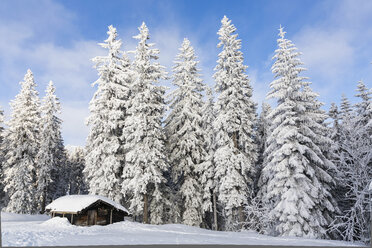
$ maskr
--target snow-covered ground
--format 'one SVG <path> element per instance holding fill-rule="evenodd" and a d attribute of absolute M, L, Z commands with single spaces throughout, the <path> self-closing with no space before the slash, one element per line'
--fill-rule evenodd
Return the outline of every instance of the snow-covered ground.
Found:
<path fill-rule="evenodd" d="M 51 219 L 47 216 L 43 215 L 22 215 L 6 213 L 1 213 L 3 242 L 3 246 L 51 246 L 74 245 L 114 245 L 137 244 L 223 244 L 268 245 L 283 245 L 287 246 L 292 245 L 327 246 L 357 246 L 362 244 L 356 244 L 338 241 L 293 238 L 278 238 L 262 235 L 252 232 L 220 232 L 202 229 L 178 224 L 156 225 L 148 225 L 126 221 L 106 226 L 97 226 L 85 227 L 73 226 L 64 218 L 55 218 Z"/>

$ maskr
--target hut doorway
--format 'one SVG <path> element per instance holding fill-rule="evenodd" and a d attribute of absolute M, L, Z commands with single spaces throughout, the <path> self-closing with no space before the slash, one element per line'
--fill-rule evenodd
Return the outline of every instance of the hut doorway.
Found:
<path fill-rule="evenodd" d="M 97 212 L 94 208 L 93 210 L 88 210 L 88 226 L 93 225 L 97 224 L 96 223 L 97 217 Z"/>

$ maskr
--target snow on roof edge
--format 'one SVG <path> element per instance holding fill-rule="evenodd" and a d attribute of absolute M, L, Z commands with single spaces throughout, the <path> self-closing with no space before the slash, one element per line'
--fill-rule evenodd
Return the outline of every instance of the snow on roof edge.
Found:
<path fill-rule="evenodd" d="M 59 198 L 55 200 L 51 203 L 46 206 L 46 210 L 57 212 L 64 212 L 77 213 L 83 210 L 96 202 L 100 200 L 112 206 L 129 214 L 130 212 L 124 207 L 122 205 L 115 202 L 106 197 L 102 196 L 94 195 L 67 195 Z"/>

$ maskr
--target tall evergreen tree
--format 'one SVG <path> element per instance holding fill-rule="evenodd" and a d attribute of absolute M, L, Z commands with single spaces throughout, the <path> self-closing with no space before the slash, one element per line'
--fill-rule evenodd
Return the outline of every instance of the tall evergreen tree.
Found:
<path fill-rule="evenodd" d="M 154 85 L 166 77 L 163 66 L 153 61 L 158 59 L 159 50 L 151 48 L 155 45 L 148 42 L 150 32 L 144 22 L 139 29 L 140 33 L 133 37 L 139 41 L 135 53 L 135 59 L 133 63 L 133 68 L 136 75 L 132 85 L 132 95 L 129 101 L 128 116 L 123 131 L 123 136 L 126 137 L 125 150 L 125 168 L 123 175 L 122 191 L 124 195 L 131 197 L 129 209 L 133 215 L 142 218 L 144 223 L 149 223 L 158 224 L 163 222 L 163 212 L 165 207 L 164 202 L 166 198 L 162 196 L 164 192 L 163 188 L 165 181 L 164 172 L 168 170 L 169 166 L 165 153 L 165 135 L 162 129 L 162 120 L 165 108 L 164 95 L 165 91 L 165 87 Z"/>
<path fill-rule="evenodd" d="M 36 156 L 37 166 L 37 191 L 39 195 L 39 201 L 40 203 L 39 210 L 42 214 L 45 210 L 45 206 L 54 199 L 66 193 L 63 189 L 66 182 L 59 182 L 66 178 L 62 176 L 65 163 L 65 154 L 62 136 L 61 135 L 61 119 L 56 116 L 60 111 L 60 104 L 58 99 L 55 94 L 55 88 L 51 80 L 46 90 L 46 95 L 43 100 L 41 108 L 40 143 L 40 147 Z"/>
<path fill-rule="evenodd" d="M 344 197 L 347 191 L 345 184 L 343 182 L 344 174 L 339 160 L 341 151 L 340 147 L 341 137 L 341 114 L 338 107 L 335 103 L 331 103 L 331 106 L 329 110 L 328 114 L 332 121 L 330 128 L 329 137 L 332 141 L 332 145 L 329 149 L 332 153 L 333 157 L 332 158 L 333 163 L 337 166 L 337 173 L 335 176 L 336 186 L 333 194 L 335 197 L 338 206 L 341 212 L 349 208 L 350 202 Z M 332 231 L 334 238 L 340 238 L 338 234 Z"/>
<path fill-rule="evenodd" d="M 214 155 L 214 161 L 216 168 L 216 179 L 219 183 L 218 188 L 218 200 L 223 207 L 226 223 L 226 229 L 232 229 L 239 228 L 237 224 L 244 221 L 243 209 L 248 203 L 248 199 L 251 194 L 253 186 L 254 166 L 256 158 L 256 148 L 253 139 L 253 126 L 255 122 L 255 105 L 251 99 L 252 93 L 252 89 L 249 83 L 249 79 L 245 73 L 247 66 L 243 65 L 243 55 L 241 51 L 241 40 L 237 39 L 236 29 L 229 19 L 225 16 L 221 21 L 222 25 L 218 32 L 220 41 L 218 45 L 222 50 L 219 55 L 215 69 L 216 92 L 219 93 L 215 106 L 216 117 L 213 124 L 216 135 L 215 140 L 216 149 Z"/>
<path fill-rule="evenodd" d="M 0 105 L 0 211 L 4 205 L 5 207 L 6 200 L 6 196 L 4 190 L 5 185 L 4 184 L 4 173 L 3 166 L 4 160 L 5 148 L 3 145 L 4 127 L 3 128 L 4 118 L 4 113 L 1 107 Z"/>
<path fill-rule="evenodd" d="M 337 154 L 337 159 L 341 172 L 341 176 L 339 180 L 343 190 L 338 193 L 342 195 L 342 213 L 333 223 L 332 229 L 337 231 L 345 241 L 362 241 L 366 243 L 371 242 L 370 231 L 371 216 L 370 201 L 370 193 L 368 189 L 369 184 L 372 177 L 372 143 L 371 130 L 368 123 L 371 118 L 371 112 L 367 109 L 371 104 L 371 93 L 365 86 L 363 82 L 359 82 L 356 96 L 362 99 L 355 106 L 355 113 L 347 112 L 343 115 L 340 130 L 339 152 Z"/>
<path fill-rule="evenodd" d="M 260 177 L 264 164 L 266 163 L 267 155 L 266 151 L 267 139 L 269 135 L 271 120 L 269 119 L 269 115 L 271 111 L 271 106 L 267 103 L 263 102 L 261 112 L 256 125 L 256 137 L 255 142 L 257 143 L 258 151 L 258 158 L 255 165 L 256 175 L 254 183 L 254 190 L 251 194 L 250 204 L 245 208 L 246 218 L 244 225 L 245 228 L 249 230 L 254 230 L 258 232 L 267 234 L 271 224 L 271 218 L 269 215 L 269 208 L 263 201 L 263 193 L 266 192 L 266 184 L 261 184 L 260 179 L 262 178 Z"/>
<path fill-rule="evenodd" d="M 258 158 L 256 164 L 256 175 L 257 173 L 255 187 L 256 185 L 256 192 L 257 190 L 258 180 L 261 173 L 262 168 L 264 161 L 264 153 L 266 149 L 267 138 L 269 134 L 270 122 L 268 115 L 269 115 L 271 111 L 271 107 L 268 103 L 264 102 L 263 101 L 260 115 L 258 119 L 257 128 L 257 138 L 256 140 L 258 148 Z"/>
<path fill-rule="evenodd" d="M 130 90 L 129 90 L 133 76 L 128 57 L 120 51 L 122 43 L 117 37 L 117 31 L 113 26 L 109 26 L 108 37 L 100 46 L 108 50 L 107 56 L 99 56 L 94 58 L 95 66 L 98 71 L 99 78 L 93 85 L 97 85 L 98 87 L 90 103 L 90 115 L 86 124 L 91 126 L 86 147 L 86 166 L 84 170 L 89 184 L 89 193 L 104 196 L 119 202 L 123 200 L 121 192 L 121 179 L 124 162 L 124 156 L 123 145 L 125 136 L 121 135 L 126 116 L 127 102 L 129 96 Z"/>
<path fill-rule="evenodd" d="M 370 202 L 368 188 L 370 181 L 372 168 L 371 164 L 372 158 L 372 145 L 371 138 L 367 138 L 366 133 L 366 127 L 358 124 L 358 118 L 344 118 L 342 124 L 340 148 L 340 152 L 338 158 L 342 174 L 341 183 L 345 190 L 340 192 L 342 194 L 344 205 L 342 214 L 337 219 L 334 223 L 333 229 L 338 231 L 343 239 L 349 241 L 357 241 L 370 242 L 369 232 L 370 224 L 370 211 L 369 206 Z"/>
<path fill-rule="evenodd" d="M 68 192 L 70 195 L 75 194 L 86 194 L 87 192 L 87 183 L 84 176 L 83 171 L 85 167 L 85 152 L 83 147 L 70 147 L 67 151 L 67 167 L 69 167 L 69 171 Z"/>
<path fill-rule="evenodd" d="M 312 148 L 321 160 L 315 168 L 316 175 L 321 185 L 321 190 L 319 193 L 319 198 L 323 200 L 318 203 L 319 210 L 324 218 L 323 222 L 319 221 L 321 225 L 328 228 L 331 223 L 334 219 L 336 214 L 339 213 L 339 207 L 335 196 L 337 187 L 337 180 L 335 179 L 339 173 L 339 171 L 336 165 L 333 161 L 335 154 L 331 147 L 333 146 L 333 142 L 329 135 L 331 131 L 326 121 L 330 116 L 323 110 L 321 108 L 324 104 L 316 99 L 320 96 L 312 90 L 309 84 L 305 84 L 303 91 L 304 101 L 304 105 L 306 108 L 304 121 L 313 133 L 312 135 L 309 131 L 309 136 L 314 144 Z M 331 233 L 326 233 L 325 237 L 332 237 Z M 313 158 L 311 154 L 309 160 Z"/>
<path fill-rule="evenodd" d="M 9 201 L 7 205 L 6 211 L 10 212 L 28 214 L 33 214 L 37 212 L 37 196 L 36 191 L 37 185 L 36 176 L 37 168 L 36 157 L 39 146 L 40 134 L 39 136 L 40 116 L 39 109 L 40 103 L 32 72 L 28 70 L 21 85 L 21 90 L 14 100 L 10 102 L 12 112 L 10 121 L 8 123 L 8 128 L 5 133 L 4 144 L 7 148 L 4 165 L 5 173 L 5 191 L 9 197 Z"/>
<path fill-rule="evenodd" d="M 327 237 L 326 230 L 330 223 L 330 217 L 335 210 L 333 198 L 330 191 L 331 187 L 334 182 L 331 172 L 336 170 L 334 166 L 323 149 L 331 144 L 330 140 L 326 137 L 326 128 L 324 122 L 327 116 L 324 112 L 320 110 L 321 103 L 316 101 L 317 94 L 312 92 L 305 77 L 298 75 L 306 69 L 301 67 L 302 63 L 298 58 L 300 54 L 292 42 L 284 38 L 285 32 L 280 28 L 278 47 L 274 54 L 275 64 L 271 67 L 276 79 L 270 85 L 271 89 L 267 98 L 277 98 L 277 106 L 270 112 L 271 125 L 266 150 L 267 156 L 261 177 L 261 184 L 266 184 L 263 188 L 267 191 L 263 193 L 265 203 L 269 204 L 271 218 L 275 220 L 274 224 L 277 234 L 284 236 L 315 237 Z"/>
<path fill-rule="evenodd" d="M 179 189 L 178 193 L 182 199 L 182 218 L 184 224 L 196 226 L 200 226 L 202 222 L 202 192 L 199 169 L 206 160 L 207 156 L 205 149 L 205 140 L 206 136 L 202 110 L 204 105 L 202 92 L 204 85 L 200 77 L 194 50 L 188 39 L 184 39 L 179 53 L 176 58 L 175 65 L 173 69 L 173 84 L 175 88 L 170 95 L 170 105 L 171 111 L 165 122 L 165 128 L 167 136 L 167 143 L 173 175 L 173 179 L 178 185 Z"/>
<path fill-rule="evenodd" d="M 343 118 L 347 118 L 351 117 L 348 115 L 352 115 L 352 107 L 346 95 L 342 94 L 340 109 L 340 116 L 343 120 Z"/>
<path fill-rule="evenodd" d="M 358 93 L 355 96 L 360 98 L 361 101 L 355 104 L 356 112 L 357 113 L 359 117 L 359 121 L 358 121 L 362 126 L 366 126 L 367 130 L 366 130 L 371 137 L 372 133 L 372 126 L 368 126 L 368 122 L 372 119 L 372 89 L 368 89 L 362 80 L 358 82 L 357 89 Z"/>
<path fill-rule="evenodd" d="M 204 219 L 204 226 L 211 226 L 216 231 L 218 227 L 217 223 L 216 188 L 216 182 L 214 181 L 215 175 L 215 169 L 213 161 L 214 151 L 214 140 L 213 121 L 215 117 L 214 110 L 214 99 L 212 89 L 206 85 L 205 88 L 207 100 L 204 104 L 202 112 L 203 113 L 205 138 L 204 147 L 207 154 L 205 161 L 200 168 L 201 177 L 202 193 L 203 201 L 202 208 Z M 213 212 L 213 217 L 211 216 Z"/>
<path fill-rule="evenodd" d="M 333 141 L 333 143 L 335 147 L 333 147 L 333 150 L 336 151 L 338 150 L 339 139 L 340 127 L 340 110 L 339 112 L 338 107 L 335 103 L 331 103 L 331 106 L 329 111 L 328 114 L 332 119 L 333 120 L 332 127 L 332 131 L 330 135 L 330 137 Z"/>

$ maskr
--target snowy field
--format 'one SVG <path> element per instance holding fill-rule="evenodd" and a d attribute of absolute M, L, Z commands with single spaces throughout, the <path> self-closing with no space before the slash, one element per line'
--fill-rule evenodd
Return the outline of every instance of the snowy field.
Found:
<path fill-rule="evenodd" d="M 74 245 L 115 245 L 138 244 L 233 244 L 256 245 L 286 245 L 331 246 L 361 246 L 361 244 L 355 244 L 347 242 L 322 240 L 291 238 L 276 238 L 258 234 L 253 232 L 220 232 L 207 230 L 178 224 L 158 225 L 148 225 L 126 221 L 106 226 L 102 226 L 80 227 L 71 225 L 65 218 L 57 218 L 50 219 L 49 216 L 41 215 L 34 216 L 5 213 L 1 213 L 3 242 L 3 246 L 51 246 Z"/>

